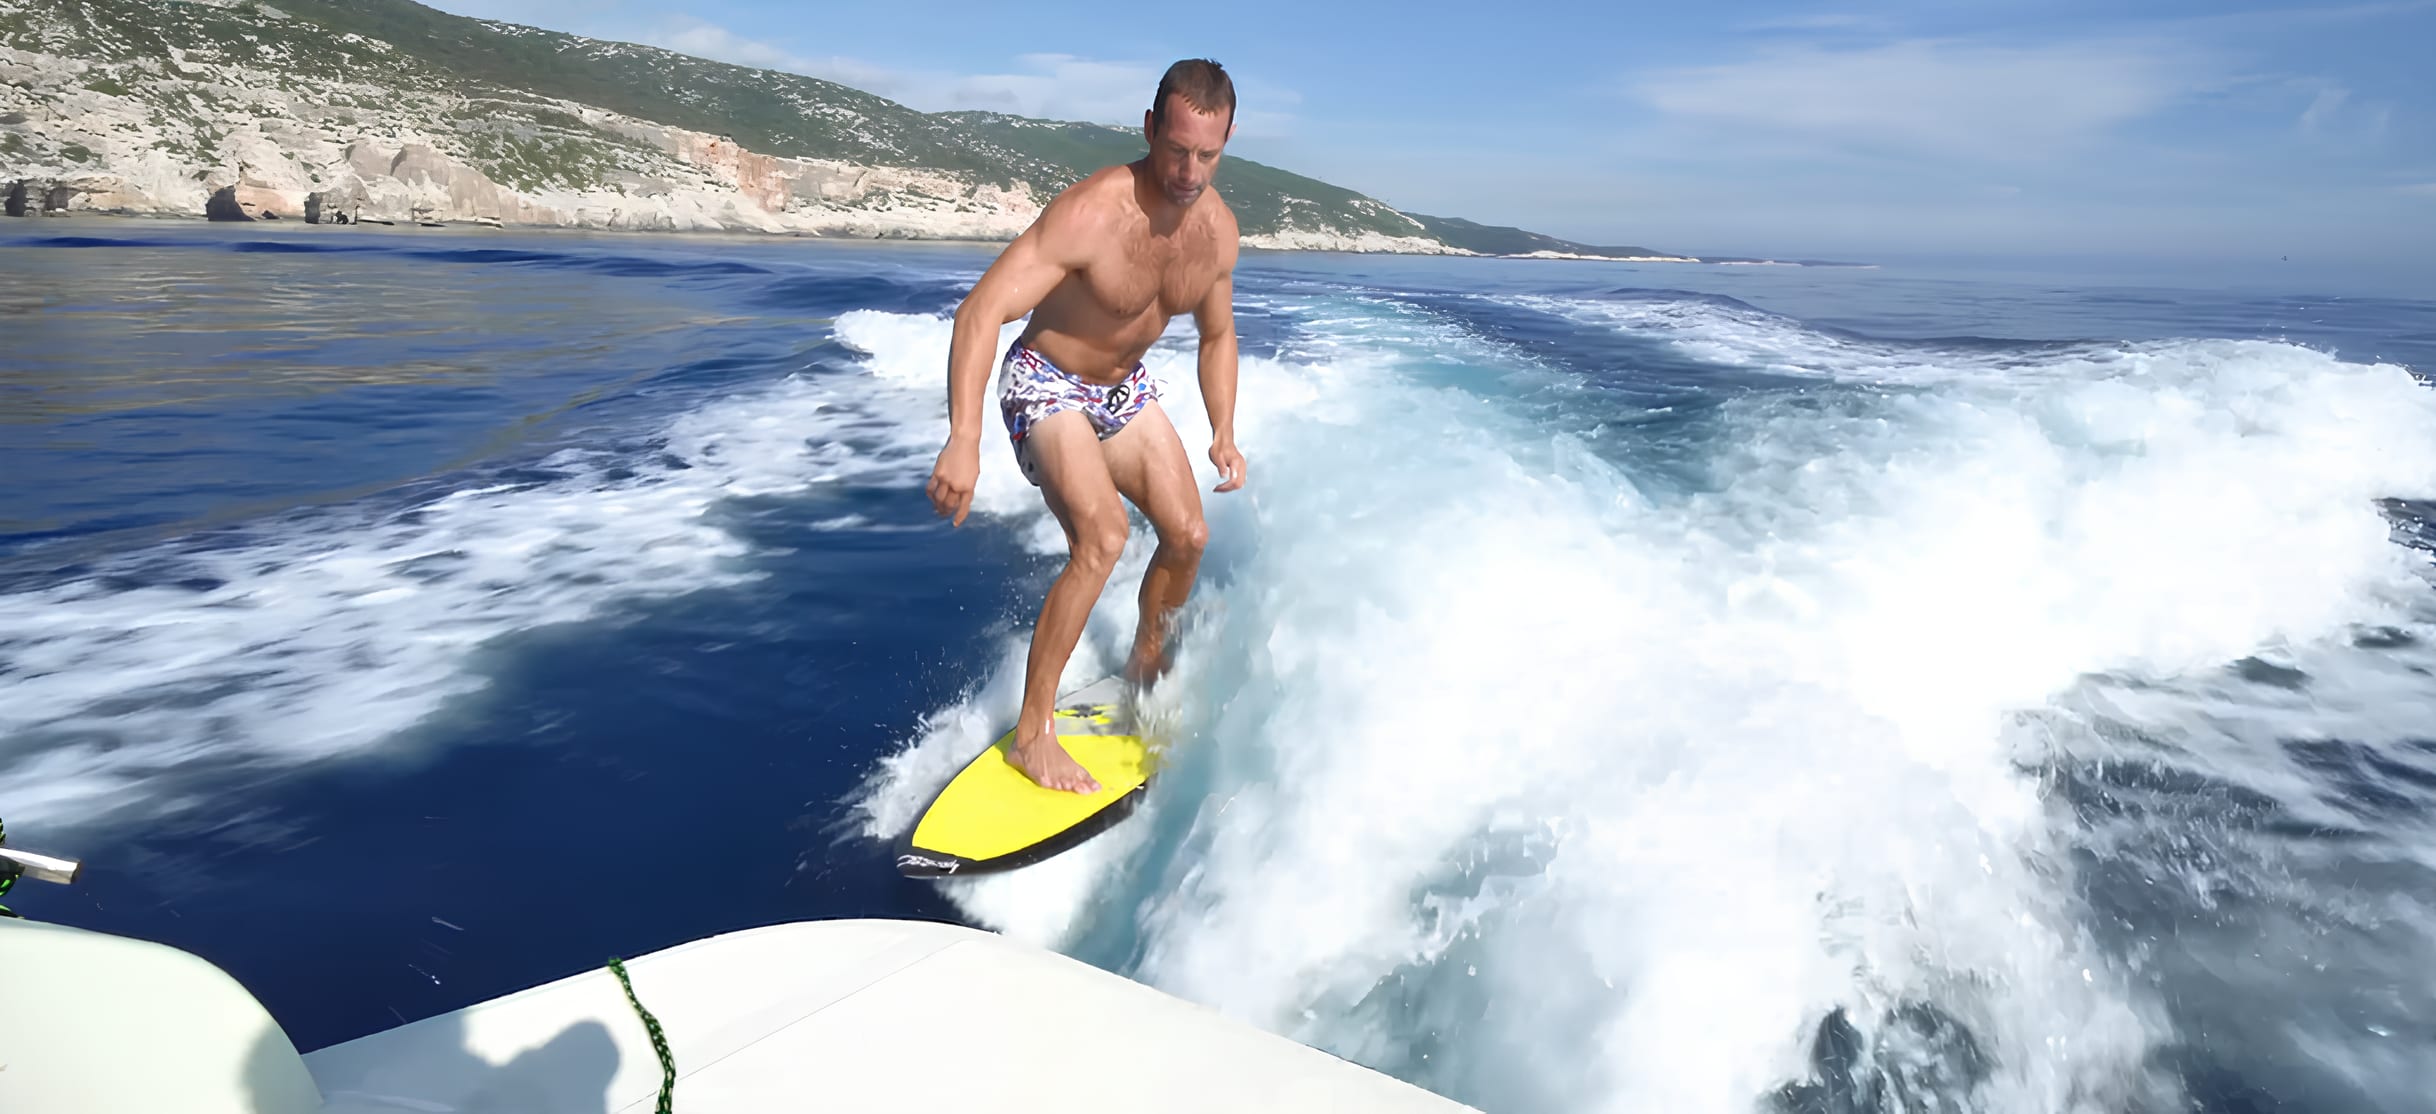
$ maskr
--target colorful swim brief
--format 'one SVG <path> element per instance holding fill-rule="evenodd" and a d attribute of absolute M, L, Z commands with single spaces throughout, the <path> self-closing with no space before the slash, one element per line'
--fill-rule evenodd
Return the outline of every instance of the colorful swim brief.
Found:
<path fill-rule="evenodd" d="M 1120 383 L 1103 386 L 1074 377 L 1019 340 L 1011 344 L 1002 362 L 999 391 L 1000 411 L 1025 476 L 1036 486 L 1040 483 L 1036 464 L 1027 451 L 1026 438 L 1035 426 L 1051 414 L 1065 410 L 1078 410 L 1088 419 L 1103 442 L 1123 429 L 1149 402 L 1159 398 L 1158 385 L 1139 361 Z"/>

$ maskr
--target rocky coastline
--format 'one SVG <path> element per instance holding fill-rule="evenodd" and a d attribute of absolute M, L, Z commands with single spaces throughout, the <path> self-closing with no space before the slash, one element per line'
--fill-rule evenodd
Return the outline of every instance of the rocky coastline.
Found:
<path fill-rule="evenodd" d="M 831 82 L 715 63 L 673 52 L 449 15 L 403 0 L 287 0 L 286 8 L 249 0 L 0 0 L 0 211 L 12 218 L 89 214 L 350 225 L 516 227 L 1002 242 L 1028 228 L 1048 199 L 1091 167 L 1133 156 L 1140 138 L 1115 128 L 969 113 L 924 114 Z M 1374 199 L 1257 163 L 1241 162 L 1220 187 L 1242 220 L 1245 246 L 1265 250 L 1697 263 L 1694 257 L 1639 248 L 1598 248 L 1513 229 L 1405 213 Z"/>

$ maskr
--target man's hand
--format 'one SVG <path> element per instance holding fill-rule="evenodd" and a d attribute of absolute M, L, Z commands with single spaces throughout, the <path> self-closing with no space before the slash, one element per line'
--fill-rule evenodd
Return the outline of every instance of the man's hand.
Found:
<path fill-rule="evenodd" d="M 1232 272 L 1235 256 L 1235 225 L 1221 207 L 1220 214 L 1226 228 L 1221 271 L 1193 311 L 1200 338 L 1198 353 L 1198 377 L 1213 436 L 1209 457 L 1223 478 L 1213 491 L 1226 492 L 1243 487 L 1246 465 L 1232 438 L 1238 368 L 1238 345 L 1233 323 Z"/>
<path fill-rule="evenodd" d="M 1212 490 L 1218 492 L 1225 492 L 1238 489 L 1243 485 L 1246 468 L 1245 458 L 1230 440 L 1214 441 L 1209 451 L 1210 460 L 1218 469 L 1224 480 Z"/>
<path fill-rule="evenodd" d="M 976 441 L 951 437 L 937 458 L 927 489 L 937 515 L 950 517 L 954 526 L 960 527 L 969 512 L 979 473 L 979 449 Z"/>

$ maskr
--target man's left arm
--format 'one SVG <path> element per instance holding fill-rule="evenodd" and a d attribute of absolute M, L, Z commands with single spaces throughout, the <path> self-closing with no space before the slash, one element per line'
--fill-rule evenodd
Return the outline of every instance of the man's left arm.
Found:
<path fill-rule="evenodd" d="M 1213 433 L 1209 456 L 1223 480 L 1214 490 L 1221 493 L 1243 486 L 1247 466 L 1234 441 L 1233 416 L 1238 373 L 1238 348 L 1232 313 L 1232 258 L 1193 312 L 1199 335 L 1198 378 Z"/>

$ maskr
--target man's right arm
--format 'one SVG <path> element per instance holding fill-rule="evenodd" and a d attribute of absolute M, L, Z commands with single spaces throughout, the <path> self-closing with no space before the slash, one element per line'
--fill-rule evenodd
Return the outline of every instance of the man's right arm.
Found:
<path fill-rule="evenodd" d="M 928 491 L 938 513 L 960 526 L 967 515 L 978 476 L 984 393 L 999 331 L 1006 324 L 1029 313 L 1071 273 L 1084 264 L 1090 214 L 1077 189 L 1055 199 L 1036 222 L 1015 239 L 983 275 L 955 312 L 948 371 L 949 438 L 935 465 Z"/>

